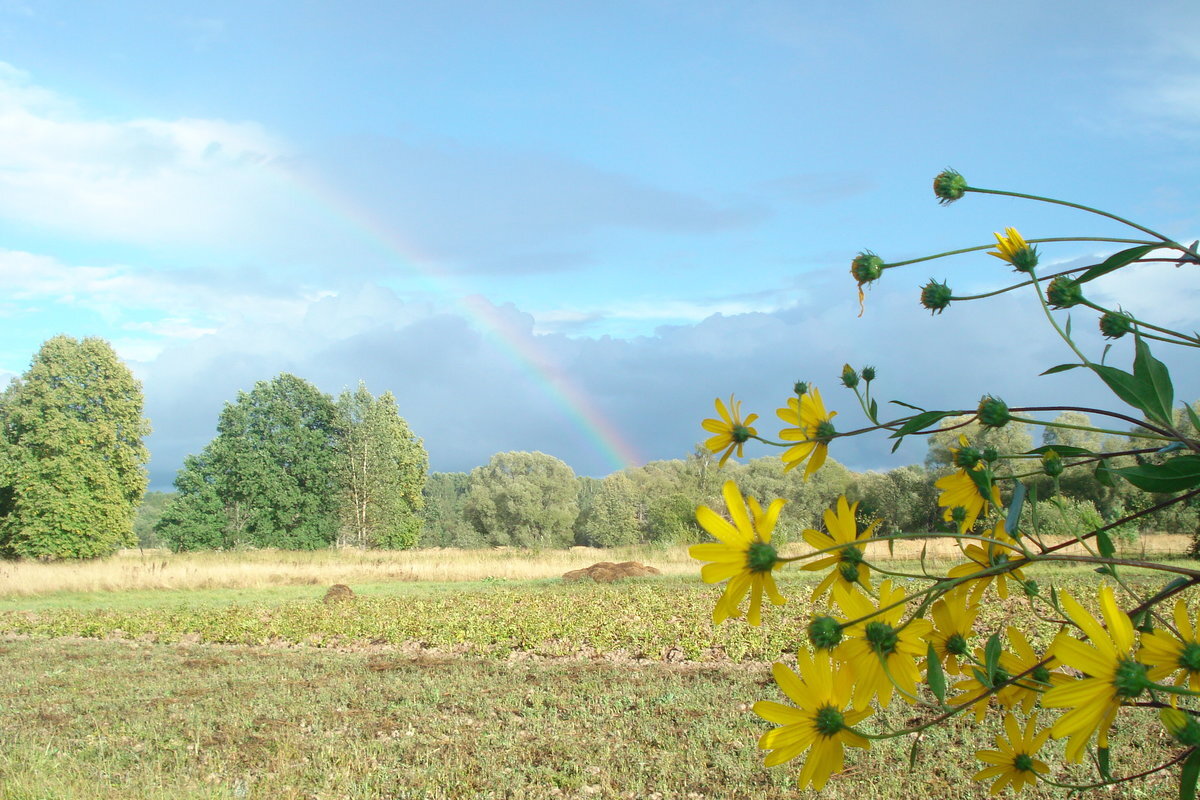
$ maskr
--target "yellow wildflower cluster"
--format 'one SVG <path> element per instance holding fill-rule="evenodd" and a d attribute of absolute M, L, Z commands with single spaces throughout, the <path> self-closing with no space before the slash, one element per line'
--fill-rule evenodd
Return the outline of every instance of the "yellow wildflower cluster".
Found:
<path fill-rule="evenodd" d="M 951 466 L 935 480 L 938 531 L 899 531 L 863 517 L 859 504 L 842 495 L 809 527 L 786 517 L 780 498 L 764 507 L 729 481 L 723 485 L 723 508 L 698 507 L 696 520 L 716 541 L 691 547 L 706 582 L 727 584 L 714 609 L 713 622 L 742 617 L 742 600 L 750 596 L 744 619 L 755 627 L 763 622 L 763 596 L 777 606 L 786 602 L 775 577 L 786 564 L 821 573 L 808 599 L 808 643 L 797 648 L 795 668 L 777 662 L 772 673 L 787 702 L 759 701 L 753 711 L 773 726 L 758 738 L 768 767 L 803 758 L 798 785 L 820 789 L 846 766 L 847 748 L 868 750 L 873 740 L 906 737 L 958 717 L 989 727 L 994 747 L 975 752 L 983 767 L 973 776 L 995 794 L 1049 783 L 1070 792 L 1121 784 L 1181 765 L 1179 796 L 1194 799 L 1200 774 L 1200 630 L 1186 594 L 1200 583 L 1200 569 L 1120 558 L 1109 532 L 1151 511 L 1200 497 L 1200 441 L 1181 421 L 1200 431 L 1200 415 L 1191 406 L 1177 413 L 1168 368 L 1151 354 L 1145 339 L 1200 348 L 1200 335 L 1180 333 L 1083 300 L 1082 287 L 1094 278 L 1140 262 L 1200 263 L 1200 252 L 1102 211 L 1066 204 L 1135 227 L 1150 240 L 1099 240 L 1135 244 L 1097 264 L 1049 277 L 1075 290 L 1070 303 L 1040 285 L 1038 243 L 1067 238 L 1026 240 L 1014 227 L 996 234 L 993 255 L 1020 273 L 1013 288 L 1032 286 L 1052 327 L 1081 361 L 1048 368 L 1047 373 L 1086 367 L 1134 412 L 1083 409 L 1137 423 L 1128 436 L 1138 447 L 1101 452 L 1059 444 L 1015 453 L 996 452 L 986 434 L 1010 423 L 1057 425 L 1029 417 L 1030 412 L 1081 411 L 1077 404 L 1015 409 L 988 393 L 974 410 L 930 411 L 899 402 L 917 413 L 884 421 L 871 394 L 876 368 L 841 368 L 841 385 L 854 392 L 869 424 L 856 432 L 838 433 L 819 390 L 802 382 L 775 414 L 784 424 L 775 443 L 761 437 L 733 398 L 715 403 L 718 417 L 702 422 L 722 466 L 751 439 L 781 447 L 785 472 L 802 465 L 806 481 L 824 465 L 833 439 L 877 431 L 896 439 L 934 433 L 947 417 L 947 430 L 978 425 L 977 447 L 963 434 L 949 450 Z M 1060 475 L 1084 467 L 1108 487 L 1120 479 L 1156 499 L 1058 542 L 1044 536 L 1036 514 L 1022 514 L 1027 491 L 1058 491 Z M 1105 337 L 1135 336 L 1133 372 L 1089 360 L 1052 313 L 1071 304 L 1097 310 Z M 1110 753 L 1110 733 L 1124 719 L 1148 711 L 1158 716 L 1166 745 L 1159 767 L 1121 776 Z M 962 561 L 932 570 L 922 549 L 919 570 L 900 571 L 881 559 L 898 541 L 951 538 Z M 1085 593 L 1038 586 L 1042 563 L 1084 562 L 1105 577 Z M 971 187 L 961 174 L 949 169 L 934 179 L 934 193 L 946 204 L 978 191 L 1046 201 L 1041 197 Z M 890 264 L 866 250 L 851 265 L 860 292 L 891 269 L 928 258 Z M 1171 581 L 1145 592 L 1146 581 L 1125 580 L 1132 569 L 1170 572 Z M 935 309 L 988 296 L 956 297 L 943 282 Z M 771 543 L 776 528 L 802 531 L 795 545 Z M 1093 765 L 1096 779 L 1077 784 L 1080 768 L 1056 763 Z M 916 707 L 922 713 L 881 713 L 898 703 Z M 1113 431 L 1070 422 L 1058 426 L 1105 434 Z M 988 245 L 938 254 L 937 258 L 987 249 Z M 1113 466 L 1113 458 L 1139 457 L 1132 466 Z M 1157 250 L 1177 251 L 1168 258 L 1146 258 Z M 894 718 L 909 718 L 904 727 L 888 727 Z"/>

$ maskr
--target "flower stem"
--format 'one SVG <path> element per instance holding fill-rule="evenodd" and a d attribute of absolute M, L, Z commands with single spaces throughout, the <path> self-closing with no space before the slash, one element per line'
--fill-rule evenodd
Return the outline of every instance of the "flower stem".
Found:
<path fill-rule="evenodd" d="M 1108 218 L 1141 231 L 1162 241 L 1169 246 L 1184 252 L 1190 252 L 1189 250 L 1171 239 L 1153 230 L 1111 213 L 1080 204 L 1031 194 L 1017 192 L 967 187 L 966 191 L 978 193 L 1027 199 L 1074 208 Z"/>

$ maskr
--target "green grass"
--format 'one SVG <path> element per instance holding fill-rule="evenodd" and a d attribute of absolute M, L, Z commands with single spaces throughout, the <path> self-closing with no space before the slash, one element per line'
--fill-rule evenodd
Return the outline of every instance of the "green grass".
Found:
<path fill-rule="evenodd" d="M 79 800 L 86 798 L 459 798 L 794 798 L 796 764 L 766 771 L 754 743 L 769 726 L 749 710 L 756 699 L 783 699 L 769 675 L 767 662 L 784 657 L 803 641 L 813 575 L 792 573 L 781 580 L 790 605 L 769 611 L 762 629 L 735 622 L 713 628 L 709 620 L 719 588 L 676 578 L 642 579 L 610 585 L 548 581 L 486 581 L 432 585 L 410 582 L 356 586 L 357 601 L 326 606 L 314 586 L 59 595 L 8 601 L 0 619 L 0 799 Z M 966 719 L 924 733 L 912 773 L 907 772 L 913 737 L 876 743 L 870 753 L 852 753 L 847 771 L 833 779 L 823 795 L 834 798 L 983 797 L 986 789 L 971 782 L 975 749 L 992 746 L 993 719 L 980 730 Z M 1115 774 L 1147 769 L 1172 750 L 1153 714 L 1124 713 L 1112 739 Z M 987 631 L 1028 621 L 1022 598 L 999 602 L 990 594 L 980 620 Z M 1175 772 L 1104 793 L 1115 798 L 1172 796 Z M 1095 574 L 1084 568 L 1038 572 L 1083 597 L 1094 594 Z M 872 730 L 918 720 L 921 713 L 899 702 L 862 726 Z M 1131 574 L 1132 582 L 1159 587 L 1166 578 Z M 1062 790 L 1043 789 L 1031 797 L 1064 797 Z M 1057 773 L 1087 781 L 1087 772 Z"/>

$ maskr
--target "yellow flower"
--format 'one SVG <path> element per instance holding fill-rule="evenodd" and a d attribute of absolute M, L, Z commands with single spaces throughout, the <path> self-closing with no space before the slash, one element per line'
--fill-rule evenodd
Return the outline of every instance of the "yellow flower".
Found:
<path fill-rule="evenodd" d="M 1019 271 L 1028 272 L 1037 265 L 1038 260 L 1036 247 L 1031 247 L 1014 227 L 1006 227 L 1004 237 L 997 233 L 993 234 L 997 240 L 997 251 L 989 251 L 989 254 L 1008 262 Z"/>
<path fill-rule="evenodd" d="M 1051 735 L 1056 739 L 1068 737 L 1066 756 L 1071 762 L 1079 762 L 1093 733 L 1097 734 L 1097 746 L 1106 748 L 1108 732 L 1121 706 L 1141 694 L 1149 685 L 1147 666 L 1136 661 L 1133 625 L 1128 616 L 1117 607 L 1111 587 L 1105 585 L 1099 590 L 1099 602 L 1105 627 L 1066 592 L 1060 592 L 1061 603 L 1068 616 L 1090 640 L 1090 644 L 1065 636 L 1057 638 L 1052 646 L 1053 653 L 1065 664 L 1085 673 L 1086 677 L 1051 689 L 1043 695 L 1042 702 L 1046 708 L 1071 708 L 1052 726 Z"/>
<path fill-rule="evenodd" d="M 1200 691 L 1200 636 L 1189 618 L 1184 600 L 1178 599 L 1174 608 L 1174 620 L 1179 636 L 1174 636 L 1169 631 L 1157 630 L 1141 636 L 1142 647 L 1138 658 L 1150 667 L 1148 675 L 1153 681 L 1159 681 L 1182 669 L 1173 683 L 1178 686 L 1187 685 L 1190 691 Z"/>
<path fill-rule="evenodd" d="M 982 750 L 976 752 L 976 758 L 991 765 L 975 775 L 973 780 L 986 781 L 996 777 L 989 792 L 990 796 L 998 794 L 1007 786 L 1011 785 L 1015 792 L 1019 792 L 1027 785 L 1031 787 L 1035 785 L 1038 776 L 1049 773 L 1049 765 L 1034 757 L 1047 740 L 1050 730 L 1046 729 L 1036 732 L 1037 714 L 1030 716 L 1023 733 L 1013 715 L 1008 714 L 1003 721 L 1008 740 L 998 734 L 994 739 L 999 750 Z"/>
<path fill-rule="evenodd" d="M 706 419 L 701 423 L 704 429 L 717 435 L 709 438 L 705 443 L 705 447 L 715 454 L 723 451 L 718 466 L 723 466 L 735 449 L 739 458 L 743 457 L 743 445 L 748 439 L 757 435 L 757 430 L 750 426 L 759 415 L 751 414 L 743 421 L 740 417 L 740 401 L 735 401 L 731 395 L 728 409 L 720 398 L 715 399 L 715 407 L 721 419 Z"/>
<path fill-rule="evenodd" d="M 805 480 L 819 469 L 826 459 L 829 441 L 836 432 L 831 421 L 838 412 L 826 412 L 819 391 L 811 386 L 801 397 L 788 399 L 788 408 L 777 409 L 777 416 L 783 421 L 795 427 L 780 430 L 780 439 L 799 443 L 786 450 L 782 456 L 787 472 L 809 459 L 804 472 Z"/>
<path fill-rule="evenodd" d="M 946 508 L 943 517 L 946 522 L 955 520 L 954 510 L 960 506 L 964 511 L 958 521 L 959 532 L 963 533 L 971 529 L 977 519 L 990 505 L 999 507 L 1000 503 L 999 488 L 993 482 L 990 486 L 990 491 L 986 497 L 967 469 L 960 469 L 954 473 L 936 480 L 934 486 L 942 491 L 938 499 L 938 505 Z M 980 461 L 972 470 L 977 471 L 985 469 L 984 464 Z"/>
<path fill-rule="evenodd" d="M 971 677 L 955 684 L 954 688 L 961 693 L 950 698 L 948 702 L 953 705 L 972 705 L 976 723 L 982 721 L 993 699 L 1002 707 L 1010 709 L 1018 703 L 1020 690 L 1015 683 L 1010 683 L 1012 676 L 1003 666 L 1004 654 L 1003 650 L 993 679 L 989 679 L 982 666 L 971 667 Z M 974 653 L 976 661 L 981 665 L 985 663 L 986 655 L 984 648 L 977 648 Z"/>
<path fill-rule="evenodd" d="M 930 635 L 930 640 L 948 675 L 964 674 L 958 660 L 968 654 L 967 639 L 974 633 L 973 626 L 980 609 L 974 601 L 969 599 L 965 585 L 959 585 L 938 599 L 932 606 L 932 612 L 934 627 Z"/>
<path fill-rule="evenodd" d="M 799 676 L 781 663 L 773 664 L 773 673 L 777 683 L 796 707 L 768 701 L 758 701 L 752 709 L 763 719 L 782 726 L 764 733 L 759 739 L 758 748 L 771 751 L 763 762 L 769 767 L 794 759 L 807 750 L 808 756 L 799 776 L 799 789 L 810 785 L 819 791 L 834 772 L 840 772 L 844 766 L 844 746 L 869 748 L 870 742 L 849 728 L 872 714 L 871 709 L 853 710 L 845 708 L 851 699 L 853 678 L 846 670 L 835 670 L 829 653 L 823 650 L 811 655 L 805 650 L 797 654 Z"/>
<path fill-rule="evenodd" d="M 890 580 L 884 580 L 878 589 L 879 607 L 874 606 L 870 600 L 857 591 L 848 591 L 835 585 L 834 594 L 848 624 L 844 631 L 846 637 L 834 653 L 837 658 L 849 665 L 856 679 L 854 690 L 855 709 L 866 708 L 876 695 L 882 707 L 887 708 L 891 701 L 894 688 L 898 687 L 907 702 L 913 702 L 920 673 L 916 662 L 927 654 L 926 638 L 932 627 L 928 621 L 916 618 L 900 625 L 905 609 L 905 592 L 899 588 L 894 588 Z"/>
<path fill-rule="evenodd" d="M 770 572 L 783 566 L 769 541 L 785 500 L 775 499 L 764 512 L 755 498 L 744 498 L 731 479 L 723 485 L 723 495 L 732 523 L 705 506 L 698 507 L 696 514 L 697 522 L 719 542 L 692 545 L 688 555 L 698 560 L 711 562 L 701 568 L 701 577 L 707 584 L 730 580 L 714 609 L 713 620 L 715 624 L 740 614 L 739 605 L 746 594 L 750 592 L 750 605 L 747 618 L 750 625 L 761 625 L 762 596 L 765 591 L 773 604 L 780 605 L 786 602 L 778 590 Z"/>
<path fill-rule="evenodd" d="M 857 529 L 856 511 L 858 503 L 851 504 L 842 496 L 837 500 L 836 513 L 831 509 L 825 509 L 824 520 L 827 534 L 810 528 L 803 531 L 805 542 L 819 551 L 845 545 L 839 549 L 803 566 L 803 570 L 814 571 L 837 565 L 821 582 L 813 592 L 812 599 L 816 600 L 836 584 L 848 590 L 858 585 L 870 591 L 869 568 L 863 562 L 863 550 L 861 546 L 851 546 L 864 542 L 871 537 L 879 522 L 874 522 L 860 533 Z"/>
<path fill-rule="evenodd" d="M 971 602 L 978 602 L 983 593 L 992 582 L 996 582 L 998 596 L 1002 599 L 1007 599 L 1009 593 L 1007 583 L 1009 579 L 1025 581 L 1024 573 L 1018 568 L 981 575 L 977 578 L 971 577 L 986 570 L 1016 561 L 1023 563 L 1024 558 L 1015 540 L 1005 532 L 1005 520 L 999 520 L 988 535 L 989 541 L 963 546 L 960 542 L 960 547 L 965 555 L 970 561 L 956 566 L 948 571 L 947 576 L 951 578 L 969 578 L 968 583 L 972 585 Z"/>
<path fill-rule="evenodd" d="M 1059 664 L 1058 659 L 1047 653 L 1047 657 L 1040 656 L 1034 651 L 1025 635 L 1017 628 L 1009 626 L 1007 632 L 1012 652 L 1005 651 L 1001 653 L 1000 666 L 1008 675 L 1024 675 L 1012 685 L 1011 697 L 1014 707 L 1019 705 L 1026 714 L 1030 712 L 1042 693 L 1052 687 L 1066 684 L 1072 681 L 1070 677 L 1060 672 L 1054 671 Z M 1048 650 L 1053 650 L 1053 644 Z"/>

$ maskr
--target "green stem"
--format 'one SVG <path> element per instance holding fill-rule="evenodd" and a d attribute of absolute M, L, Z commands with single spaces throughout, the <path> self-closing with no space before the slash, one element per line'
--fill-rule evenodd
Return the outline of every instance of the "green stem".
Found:
<path fill-rule="evenodd" d="M 1011 421 L 1043 426 L 1109 434 L 1113 435 L 1158 440 L 1172 442 L 1177 440 L 1173 437 L 1154 434 L 1150 435 L 1133 433 L 1129 431 L 1123 431 L 1071 424 L 1040 420 L 1015 416 L 1010 416 Z"/>
<path fill-rule="evenodd" d="M 1102 242 L 1136 244 L 1156 244 L 1143 240 L 1102 237 L 1051 237 L 1025 240 L 1030 244 L 1056 242 Z M 954 250 L 908 260 L 884 264 L 883 269 L 905 266 L 950 256 L 994 248 L 996 244 L 986 244 L 980 246 L 976 246 Z"/>
<path fill-rule="evenodd" d="M 1160 240 L 1170 247 L 1186 252 L 1190 252 L 1188 249 L 1171 239 L 1153 230 L 1111 213 L 1080 204 L 1031 194 L 1017 192 L 966 187 L 965 191 L 992 195 L 1013 197 L 1060 205 L 1073 208 L 1102 216 L 1132 227 Z"/>
<path fill-rule="evenodd" d="M 1038 775 L 1039 780 L 1049 785 L 1075 791 L 1081 791 L 1101 788 L 1142 778 L 1169 768 L 1179 763 L 1192 753 L 1194 748 L 1189 748 L 1173 759 L 1163 764 L 1143 772 L 1128 776 L 1098 783 L 1085 785 L 1077 785 L 1057 782 Z"/>
<path fill-rule="evenodd" d="M 1149 323 L 1134 317 L 1130 316 L 1129 320 L 1141 328 L 1146 328 L 1193 343 L 1200 343 L 1200 337 L 1188 336 L 1179 332 Z M 1105 308 L 1084 298 L 1080 303 L 1103 314 L 1113 313 L 1111 309 Z M 1180 343 L 1143 332 L 1139 332 L 1142 336 L 1176 344 Z"/>

